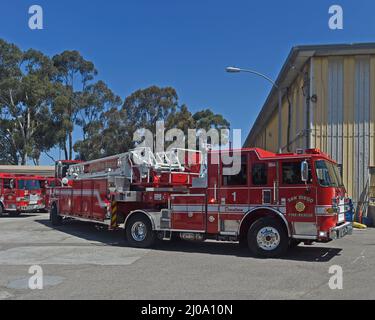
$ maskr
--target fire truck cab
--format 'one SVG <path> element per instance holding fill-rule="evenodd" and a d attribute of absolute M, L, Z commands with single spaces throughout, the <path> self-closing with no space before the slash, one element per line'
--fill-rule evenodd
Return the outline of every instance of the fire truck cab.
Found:
<path fill-rule="evenodd" d="M 237 241 L 241 244 L 247 245 L 254 255 L 266 257 L 277 257 L 285 254 L 289 247 L 300 243 L 327 242 L 352 233 L 352 224 L 345 221 L 345 212 L 349 210 L 349 203 L 337 164 L 326 155 L 316 149 L 296 153 L 278 154 L 255 148 L 231 151 L 240 161 L 240 167 L 235 174 L 230 173 L 229 167 L 219 151 L 209 151 L 204 157 L 200 152 L 178 149 L 156 154 L 144 147 L 116 156 L 72 165 L 68 170 L 64 186 L 55 188 L 51 204 L 50 219 L 53 225 L 60 225 L 64 217 L 106 224 L 112 229 L 123 227 L 126 238 L 130 245 L 137 247 L 149 247 L 158 239 L 170 240 L 179 237 L 186 240 L 206 240 Z M 179 161 L 181 152 L 185 156 Z"/>
<path fill-rule="evenodd" d="M 8 213 L 12 216 L 17 216 L 24 212 L 34 212 L 45 208 L 40 185 L 39 180 L 32 176 L 28 176 L 8 174 L 0 174 L 0 216 L 4 213 Z"/>

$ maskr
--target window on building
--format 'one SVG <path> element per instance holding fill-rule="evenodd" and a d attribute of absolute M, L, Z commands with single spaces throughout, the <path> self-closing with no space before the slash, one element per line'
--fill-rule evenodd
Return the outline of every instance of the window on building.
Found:
<path fill-rule="evenodd" d="M 267 167 L 266 163 L 257 163 L 252 165 L 252 184 L 255 185 L 266 185 L 268 181 L 267 172 Z"/>
<path fill-rule="evenodd" d="M 293 185 L 300 184 L 305 184 L 305 182 L 301 180 L 301 162 L 283 162 L 282 165 L 282 180 L 283 184 Z M 308 182 L 306 183 L 311 183 L 312 178 L 311 171 L 311 166 L 309 166 L 309 175 Z"/>
<path fill-rule="evenodd" d="M 223 175 L 223 186 L 240 186 L 247 185 L 247 171 L 248 173 L 247 156 L 242 154 L 241 159 L 241 166 L 240 171 L 238 174 L 232 175 Z M 232 166 L 223 166 L 229 168 Z"/>

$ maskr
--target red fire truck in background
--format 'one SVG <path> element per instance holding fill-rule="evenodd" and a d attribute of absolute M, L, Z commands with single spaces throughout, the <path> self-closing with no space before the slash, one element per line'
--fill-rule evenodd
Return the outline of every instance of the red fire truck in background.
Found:
<path fill-rule="evenodd" d="M 58 186 L 62 186 L 58 179 L 54 177 L 34 176 L 35 179 L 39 181 L 40 188 L 41 192 L 41 196 L 44 204 L 44 208 L 39 211 L 49 212 L 49 208 L 50 198 L 52 190 Z"/>
<path fill-rule="evenodd" d="M 45 205 L 39 180 L 33 176 L 26 176 L 15 174 L 10 174 L 0 173 L 0 215 L 8 213 L 12 216 L 17 216 L 24 212 L 33 212 L 41 210 L 45 208 Z"/>
<path fill-rule="evenodd" d="M 241 168 L 236 174 L 226 175 L 226 166 L 220 151 L 209 151 L 204 157 L 200 152 L 179 149 L 153 154 L 149 148 L 139 148 L 126 153 L 102 159 L 70 165 L 63 180 L 63 186 L 55 188 L 51 200 L 50 220 L 54 226 L 61 224 L 64 217 L 105 224 L 111 229 L 123 227 L 128 244 L 137 247 L 150 247 L 156 239 L 171 240 L 177 236 L 186 240 L 207 240 L 238 241 L 242 244 L 246 244 L 255 255 L 266 257 L 276 257 L 285 254 L 288 248 L 299 243 L 327 242 L 352 233 L 352 224 L 345 221 L 345 213 L 349 208 L 349 201 L 336 163 L 317 149 L 287 154 L 277 154 L 256 148 L 233 151 L 240 152 Z M 61 173 L 63 168 L 61 163 L 56 170 Z"/>
<path fill-rule="evenodd" d="M 49 177 L 47 178 L 43 177 L 39 177 L 40 179 L 41 187 L 45 205 L 46 205 L 46 211 L 50 211 L 51 200 L 50 199 L 54 197 L 54 190 L 58 187 L 62 187 L 62 179 L 66 176 L 70 166 L 83 162 L 79 160 L 60 160 L 55 162 L 55 177 Z"/>

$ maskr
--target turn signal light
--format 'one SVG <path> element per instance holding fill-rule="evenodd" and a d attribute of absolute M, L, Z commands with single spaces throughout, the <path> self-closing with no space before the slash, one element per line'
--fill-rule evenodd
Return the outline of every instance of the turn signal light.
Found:
<path fill-rule="evenodd" d="M 336 213 L 336 210 L 333 208 L 327 208 L 326 211 L 327 214 L 332 214 Z"/>

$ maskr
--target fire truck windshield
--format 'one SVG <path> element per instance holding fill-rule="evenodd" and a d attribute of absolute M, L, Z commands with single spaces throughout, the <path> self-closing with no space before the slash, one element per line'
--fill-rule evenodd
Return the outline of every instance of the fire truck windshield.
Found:
<path fill-rule="evenodd" d="M 25 190 L 36 190 L 40 189 L 40 182 L 37 180 L 18 180 L 18 189 Z"/>
<path fill-rule="evenodd" d="M 328 161 L 323 160 L 319 160 L 315 162 L 316 168 L 316 172 L 320 185 L 326 187 L 343 187 L 343 184 L 340 172 L 338 166 Z"/>

